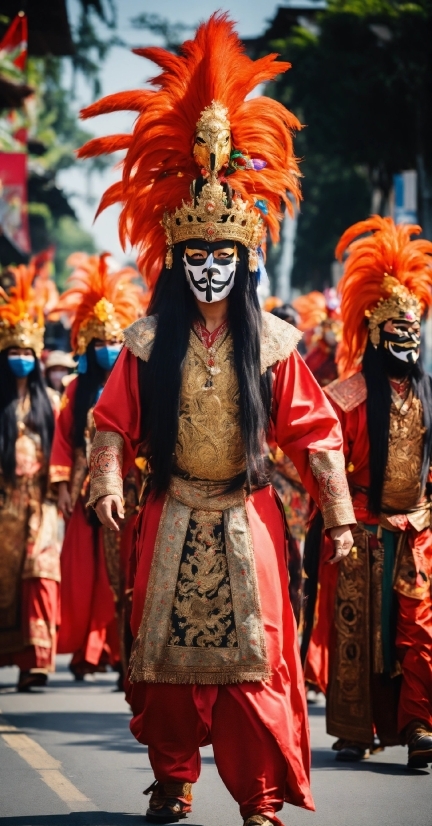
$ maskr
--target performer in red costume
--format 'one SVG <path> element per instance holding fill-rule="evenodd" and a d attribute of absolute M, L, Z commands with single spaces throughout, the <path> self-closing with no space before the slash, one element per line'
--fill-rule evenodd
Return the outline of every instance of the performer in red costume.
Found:
<path fill-rule="evenodd" d="M 132 732 L 148 751 L 155 778 L 146 818 L 153 822 L 176 822 L 191 811 L 192 789 L 200 774 L 200 746 L 212 743 L 219 774 L 238 804 L 246 826 L 271 826 L 284 802 L 313 809 L 309 780 L 309 742 L 304 687 L 288 584 L 286 531 L 283 510 L 264 473 L 264 433 L 292 457 L 304 483 L 323 509 L 326 526 L 335 541 L 335 562 L 350 550 L 353 513 L 345 479 L 340 428 L 333 410 L 295 349 L 300 334 L 288 324 L 260 310 L 257 294 L 260 243 L 268 227 L 276 240 L 282 203 L 289 206 L 288 191 L 298 198 L 298 172 L 292 149 L 292 130 L 298 122 L 282 105 L 266 98 L 245 99 L 256 85 L 289 68 L 272 55 L 255 62 L 248 59 L 227 15 L 214 15 L 176 55 L 154 48 L 139 51 L 164 70 L 153 82 L 155 89 L 114 95 L 84 110 L 86 116 L 128 107 L 139 112 L 133 135 L 93 141 L 80 154 L 127 148 L 122 181 L 113 187 L 102 203 L 121 201 L 121 235 L 139 246 L 141 267 L 146 272 L 156 260 L 159 274 L 147 315 L 125 331 L 125 346 L 95 409 L 97 432 L 91 453 L 91 501 L 104 524 L 118 530 L 115 514 L 122 518 L 122 474 L 142 445 L 151 471 L 137 524 L 136 565 L 132 612 L 133 647 L 128 698 L 133 710 Z"/>
<path fill-rule="evenodd" d="M 340 307 L 340 300 L 334 288 L 328 288 L 323 293 L 316 291 L 300 296 L 293 301 L 293 306 L 299 315 L 298 328 L 304 332 L 307 351 L 305 358 L 306 363 L 321 387 L 325 386 L 336 379 L 338 375 L 336 360 L 337 346 L 341 338 L 342 325 Z"/>
<path fill-rule="evenodd" d="M 394 224 L 391 218 L 374 217 L 354 225 L 342 237 L 336 251 L 340 261 L 347 252 L 344 275 L 340 283 L 343 330 L 341 369 L 350 376 L 325 388 L 342 423 L 346 465 L 358 525 L 354 533 L 355 549 L 336 572 L 321 563 L 319 602 L 305 671 L 325 688 L 328 681 L 327 731 L 337 737 L 337 760 L 362 760 L 376 735 L 382 746 L 408 742 L 410 767 L 425 767 L 432 759 L 432 607 L 431 596 L 432 550 L 430 480 L 432 432 L 432 399 L 431 378 L 423 372 L 420 360 L 420 320 L 432 303 L 432 242 L 410 238 L 420 232 L 420 227 Z M 332 659 L 328 669 L 328 651 Z"/>
<path fill-rule="evenodd" d="M 67 522 L 61 562 L 63 576 L 62 593 L 62 623 L 59 638 L 59 653 L 74 653 L 70 669 L 77 679 L 83 679 L 85 674 L 96 671 L 109 663 L 121 671 L 121 651 L 118 633 L 118 622 L 122 616 L 127 562 L 124 545 L 122 555 L 119 540 L 108 531 L 102 529 L 93 511 L 85 509 L 88 498 L 88 458 L 94 433 L 93 408 L 100 395 L 120 350 L 123 339 L 122 329 L 139 316 L 141 288 L 131 283 L 137 272 L 133 269 L 111 270 L 109 255 L 91 256 L 77 252 L 68 261 L 74 269 L 70 279 L 71 287 L 63 295 L 55 310 L 72 313 L 72 347 L 79 357 L 78 376 L 69 383 L 63 396 L 52 447 L 50 471 L 51 483 L 58 486 L 59 504 Z M 125 487 L 128 516 L 123 532 L 126 543 L 131 540 L 139 493 L 139 473 L 137 467 L 128 474 Z"/>
<path fill-rule="evenodd" d="M 59 587 L 60 573 L 57 507 L 48 494 L 48 464 L 54 425 L 57 397 L 43 382 L 40 364 L 44 338 L 43 308 L 37 301 L 32 285 L 34 267 L 9 268 L 14 284 L 7 293 L 0 287 L 0 582 L 0 666 L 14 664 L 20 668 L 18 691 L 29 691 L 32 687 L 46 685 L 48 673 L 55 669 L 56 637 L 60 619 L 59 604 Z"/>

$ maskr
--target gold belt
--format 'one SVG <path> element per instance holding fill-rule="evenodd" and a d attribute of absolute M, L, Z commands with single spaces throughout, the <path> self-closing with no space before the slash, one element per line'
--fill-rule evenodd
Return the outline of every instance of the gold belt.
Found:
<path fill-rule="evenodd" d="M 169 488 L 169 495 L 175 499 L 193 510 L 215 511 L 222 512 L 237 505 L 244 503 L 245 497 L 245 492 L 243 488 L 238 489 L 227 493 L 224 491 L 229 483 L 224 484 L 206 481 L 196 480 L 187 480 L 178 476 L 173 476 Z"/>

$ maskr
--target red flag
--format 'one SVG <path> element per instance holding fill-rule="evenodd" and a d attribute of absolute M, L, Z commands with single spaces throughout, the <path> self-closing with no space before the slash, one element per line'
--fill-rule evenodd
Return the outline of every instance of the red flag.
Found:
<path fill-rule="evenodd" d="M 0 51 L 6 52 L 12 60 L 13 64 L 24 73 L 27 57 L 28 30 L 27 18 L 24 12 L 20 12 L 14 19 L 0 42 Z"/>

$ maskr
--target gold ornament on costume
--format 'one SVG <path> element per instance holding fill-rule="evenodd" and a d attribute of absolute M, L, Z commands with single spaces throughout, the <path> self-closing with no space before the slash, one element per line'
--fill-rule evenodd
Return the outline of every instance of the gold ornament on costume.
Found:
<path fill-rule="evenodd" d="M 399 319 L 411 322 L 420 322 L 421 318 L 421 308 L 420 303 L 416 296 L 400 283 L 397 279 L 387 274 L 385 274 L 382 284 L 382 290 L 385 297 L 381 298 L 377 305 L 372 311 L 368 310 L 365 311 L 365 316 L 368 320 L 369 331 L 369 335 L 371 342 L 376 349 L 380 342 L 380 324 L 391 319 Z"/>
<path fill-rule="evenodd" d="M 22 348 L 31 348 L 35 353 L 36 357 L 40 358 L 43 349 L 45 328 L 42 307 L 37 303 L 34 289 L 32 285 L 35 273 L 34 267 L 31 263 L 28 267 L 24 265 L 9 268 L 14 277 L 14 284 L 7 293 L 0 286 L 0 351 L 13 347 Z"/>
<path fill-rule="evenodd" d="M 227 205 L 227 197 L 222 185 L 212 172 L 209 182 L 203 188 L 196 201 L 185 203 L 172 214 L 165 213 L 163 220 L 168 250 L 165 264 L 169 269 L 172 265 L 172 246 L 179 242 L 194 239 L 202 239 L 209 242 L 227 240 L 237 241 L 247 247 L 249 252 L 249 268 L 253 272 L 258 270 L 258 248 L 264 232 L 264 226 L 258 211 L 250 208 L 241 198 L 234 197 L 231 207 Z"/>
<path fill-rule="evenodd" d="M 99 339 L 103 341 L 112 341 L 123 342 L 123 335 L 122 328 L 116 315 L 114 305 L 105 298 L 101 298 L 94 307 L 93 312 L 93 316 L 80 328 L 77 341 L 78 345 L 77 351 L 78 355 L 83 355 L 92 339 Z"/>
<path fill-rule="evenodd" d="M 206 107 L 202 112 L 196 126 L 195 139 L 193 155 L 198 165 L 208 173 L 217 173 L 229 164 L 231 149 L 231 131 L 227 108 L 218 102 L 213 100 L 210 106 Z"/>

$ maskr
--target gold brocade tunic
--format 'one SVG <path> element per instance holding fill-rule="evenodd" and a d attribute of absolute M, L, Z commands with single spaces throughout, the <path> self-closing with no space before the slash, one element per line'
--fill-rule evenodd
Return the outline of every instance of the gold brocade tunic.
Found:
<path fill-rule="evenodd" d="M 234 363 L 232 338 L 228 331 L 212 347 L 213 374 L 208 370 L 209 351 L 195 333 L 191 330 L 189 346 L 186 356 L 181 389 L 178 435 L 175 453 L 176 464 L 179 471 L 192 478 L 217 482 L 230 480 L 245 470 L 245 457 L 240 425 L 239 388 Z"/>
<path fill-rule="evenodd" d="M 31 409 L 30 396 L 17 402 L 16 411 L 18 436 L 15 445 L 16 477 L 14 482 L 7 482 L 0 470 L 0 653 L 18 650 L 22 645 L 21 634 L 20 597 L 22 579 L 42 578 L 60 581 L 60 575 L 57 507 L 54 502 L 46 500 L 48 466 L 42 454 L 40 435 L 32 429 L 29 419 Z"/>
<path fill-rule="evenodd" d="M 382 495 L 382 504 L 384 512 L 388 509 L 401 514 L 413 508 L 418 504 L 421 493 L 421 476 L 425 428 L 423 422 L 423 410 L 419 398 L 414 398 L 411 390 L 403 406 L 398 406 L 393 402 L 391 406 L 389 431 L 388 456 Z"/>

